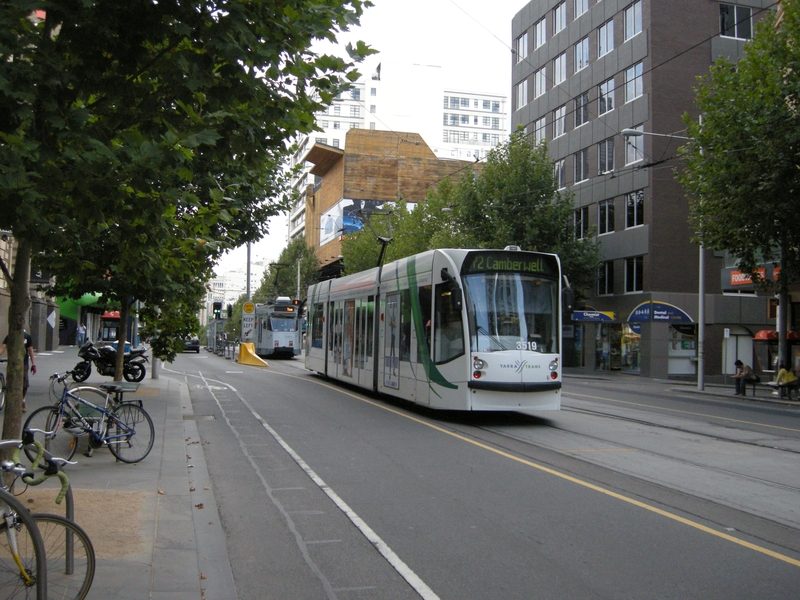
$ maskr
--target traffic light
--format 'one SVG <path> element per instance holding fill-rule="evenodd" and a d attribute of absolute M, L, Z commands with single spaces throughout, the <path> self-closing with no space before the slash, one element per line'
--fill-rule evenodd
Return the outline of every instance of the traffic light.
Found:
<path fill-rule="evenodd" d="M 228 304 L 227 307 L 227 316 L 230 320 L 232 317 L 232 311 L 233 309 L 231 304 Z"/>
<path fill-rule="evenodd" d="M 215 319 L 220 319 L 221 312 L 222 306 L 222 302 L 213 302 L 212 309 L 213 315 Z"/>

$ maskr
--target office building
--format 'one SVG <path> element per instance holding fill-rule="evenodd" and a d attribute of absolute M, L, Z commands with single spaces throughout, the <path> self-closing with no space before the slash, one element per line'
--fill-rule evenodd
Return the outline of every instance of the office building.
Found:
<path fill-rule="evenodd" d="M 753 31 L 753 24 L 772 2 L 756 0 L 719 1 L 659 0 L 536 0 L 526 5 L 513 19 L 512 127 L 523 126 L 532 139 L 547 141 L 559 189 L 573 195 L 575 237 L 597 236 L 603 262 L 585 311 L 577 311 L 565 334 L 575 351 L 568 361 L 589 370 L 621 370 L 659 378 L 696 378 L 700 252 L 689 223 L 689 201 L 673 173 L 682 166 L 677 156 L 685 127 L 682 120 L 684 112 L 697 118 L 693 87 L 717 57 L 739 58 Z M 732 373 L 735 358 L 752 356 L 752 335 L 760 329 L 772 327 L 768 298 L 721 285 L 720 274 L 725 265 L 722 253 L 704 249 L 705 374 Z M 628 128 L 634 135 L 621 135 Z"/>

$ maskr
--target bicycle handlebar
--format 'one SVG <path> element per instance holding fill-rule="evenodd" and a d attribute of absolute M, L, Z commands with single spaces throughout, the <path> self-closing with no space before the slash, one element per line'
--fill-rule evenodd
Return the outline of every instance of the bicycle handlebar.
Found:
<path fill-rule="evenodd" d="M 25 484 L 32 486 L 37 486 L 53 476 L 57 476 L 61 483 L 61 489 L 55 500 L 56 504 L 61 504 L 69 488 L 68 475 L 59 469 L 59 463 L 62 459 L 53 457 L 38 440 L 33 439 L 33 433 L 26 430 L 23 434 L 23 440 L 16 440 L 12 456 L 13 466 L 9 467 L 4 464 L 1 468 L 17 473 Z M 19 452 L 25 446 L 32 446 L 37 450 L 32 465 L 33 470 L 42 465 L 43 458 L 46 467 L 43 473 L 37 478 L 34 473 L 24 468 L 19 461 Z"/>

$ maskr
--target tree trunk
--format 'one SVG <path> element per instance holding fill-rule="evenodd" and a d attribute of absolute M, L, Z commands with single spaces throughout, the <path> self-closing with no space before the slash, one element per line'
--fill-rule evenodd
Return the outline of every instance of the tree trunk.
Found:
<path fill-rule="evenodd" d="M 127 340 L 127 327 L 130 310 L 130 304 L 127 297 L 121 300 L 119 313 L 120 315 L 118 331 L 116 362 L 114 376 L 114 381 L 119 382 L 123 380 L 123 371 L 125 347 Z"/>
<path fill-rule="evenodd" d="M 17 240 L 13 277 L 10 283 L 10 303 L 8 313 L 9 330 L 6 352 L 8 357 L 6 403 L 3 424 L 2 439 L 19 439 L 21 435 L 23 387 L 25 373 L 24 366 L 24 358 L 25 352 L 23 331 L 25 327 L 27 314 L 30 306 L 29 287 L 31 244 L 24 240 Z"/>

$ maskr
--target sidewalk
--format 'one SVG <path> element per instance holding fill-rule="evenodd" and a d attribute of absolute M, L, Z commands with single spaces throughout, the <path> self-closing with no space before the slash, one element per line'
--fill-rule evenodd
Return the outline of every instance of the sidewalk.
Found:
<path fill-rule="evenodd" d="M 76 522 L 86 530 L 94 545 L 97 558 L 97 568 L 89 599 L 141 600 L 146 598 L 177 600 L 224 600 L 237 598 L 225 543 L 225 536 L 220 524 L 186 382 L 162 373 L 159 379 L 151 379 L 152 365 L 148 365 L 148 373 L 135 394 L 126 394 L 126 399 L 140 399 L 154 422 L 155 440 L 151 453 L 139 464 L 118 463 L 107 449 L 95 450 L 93 458 L 85 458 L 83 439 L 74 459 L 78 464 L 65 467 L 73 488 Z M 38 353 L 36 357 L 38 373 L 31 377 L 27 400 L 28 413 L 49 403 L 49 375 L 72 368 L 78 361 L 76 347 L 61 347 L 58 351 Z M 64 507 L 53 504 L 57 486 L 49 482 L 38 488 L 29 488 L 20 499 L 33 511 L 64 514 Z M 94 373 L 83 385 L 97 385 L 112 380 Z"/>

